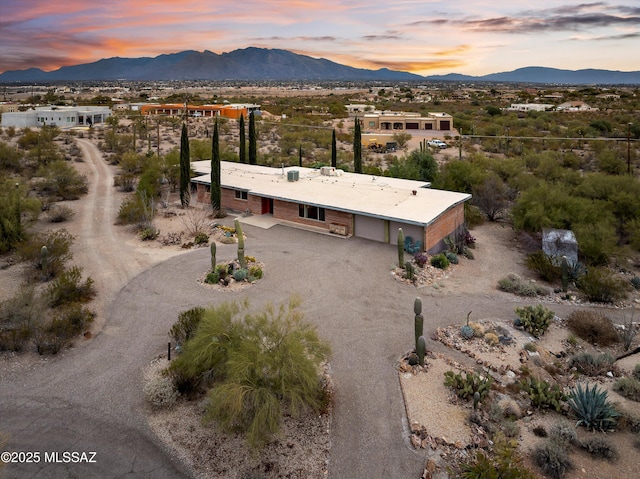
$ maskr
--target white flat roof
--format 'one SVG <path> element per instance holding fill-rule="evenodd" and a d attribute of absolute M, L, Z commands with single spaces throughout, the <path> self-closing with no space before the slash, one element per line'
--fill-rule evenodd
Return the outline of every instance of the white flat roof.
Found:
<path fill-rule="evenodd" d="M 223 187 L 247 191 L 258 196 L 323 207 L 330 209 L 426 226 L 450 208 L 471 198 L 470 194 L 431 189 L 427 182 L 344 172 L 337 170 L 338 175 L 332 176 L 322 175 L 320 169 L 301 167 L 290 167 L 278 168 L 230 162 L 221 162 L 221 183 Z M 197 183 L 210 184 L 210 161 L 198 161 L 191 164 L 193 170 L 200 175 L 191 180 Z M 299 181 L 288 181 L 288 172 L 292 170 L 298 170 Z"/>

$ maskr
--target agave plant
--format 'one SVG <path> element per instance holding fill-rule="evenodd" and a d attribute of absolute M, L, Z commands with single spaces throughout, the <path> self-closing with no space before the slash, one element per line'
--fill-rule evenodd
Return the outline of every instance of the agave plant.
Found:
<path fill-rule="evenodd" d="M 581 425 L 589 429 L 604 431 L 616 425 L 617 419 L 620 415 L 608 400 L 606 390 L 599 390 L 596 384 L 590 389 L 588 385 L 583 388 L 579 382 L 570 393 L 568 403 L 578 419 L 576 426 Z"/>

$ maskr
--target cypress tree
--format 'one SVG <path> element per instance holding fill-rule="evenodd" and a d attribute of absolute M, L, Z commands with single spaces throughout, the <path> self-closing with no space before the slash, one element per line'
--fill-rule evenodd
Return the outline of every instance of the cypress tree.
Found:
<path fill-rule="evenodd" d="M 336 134 L 335 129 L 333 129 L 332 137 L 331 154 L 331 166 L 334 168 L 338 167 L 337 166 L 337 153 Z"/>
<path fill-rule="evenodd" d="M 240 140 L 239 149 L 239 159 L 240 163 L 246 163 L 246 144 L 244 118 L 243 114 L 241 114 L 239 122 L 239 130 L 240 128 L 239 135 Z"/>
<path fill-rule="evenodd" d="M 183 123 L 181 135 L 180 152 L 180 200 L 183 207 L 189 206 L 190 200 L 190 160 L 189 143 L 187 127 L 185 123 Z"/>
<path fill-rule="evenodd" d="M 220 159 L 219 138 L 218 123 L 217 117 L 214 126 L 212 142 L 211 176 L 211 183 L 210 187 L 211 191 L 211 204 L 213 210 L 219 212 L 221 207 L 221 168 Z"/>
<path fill-rule="evenodd" d="M 353 147 L 354 155 L 354 169 L 355 173 L 362 173 L 362 153 L 361 134 L 360 123 L 357 117 L 355 118 L 354 139 Z"/>
<path fill-rule="evenodd" d="M 299 145 L 299 167 L 302 167 L 302 160 L 303 162 L 302 155 L 302 147 L 303 146 Z"/>
<path fill-rule="evenodd" d="M 255 117 L 254 112 L 251 112 L 249 116 L 249 163 L 253 165 L 257 164 L 257 142 L 255 126 Z"/>

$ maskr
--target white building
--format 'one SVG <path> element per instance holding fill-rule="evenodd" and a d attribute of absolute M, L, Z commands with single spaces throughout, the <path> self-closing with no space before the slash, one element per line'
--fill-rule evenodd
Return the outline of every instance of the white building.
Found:
<path fill-rule="evenodd" d="M 111 111 L 109 107 L 99 106 L 81 106 L 77 107 L 55 106 L 49 106 L 45 107 L 36 107 L 35 109 L 22 112 L 11 112 L 3 113 L 1 123 L 2 127 L 8 127 L 25 128 L 47 126 L 54 126 L 62 128 L 69 128 L 79 126 L 91 126 L 103 123 L 111 115 Z"/>
<path fill-rule="evenodd" d="M 524 112 L 533 111 L 545 111 L 552 110 L 555 105 L 551 104 L 527 103 L 523 104 L 513 104 L 506 110 L 511 111 L 520 111 Z"/>

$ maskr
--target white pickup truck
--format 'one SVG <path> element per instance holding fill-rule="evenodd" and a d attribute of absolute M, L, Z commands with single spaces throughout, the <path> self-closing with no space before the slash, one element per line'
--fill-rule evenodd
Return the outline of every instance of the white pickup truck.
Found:
<path fill-rule="evenodd" d="M 448 146 L 444 141 L 437 139 L 432 139 L 427 142 L 428 145 L 434 147 L 443 149 L 448 147 Z"/>

